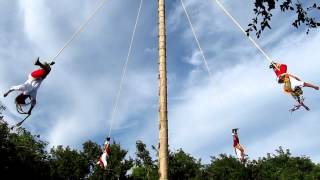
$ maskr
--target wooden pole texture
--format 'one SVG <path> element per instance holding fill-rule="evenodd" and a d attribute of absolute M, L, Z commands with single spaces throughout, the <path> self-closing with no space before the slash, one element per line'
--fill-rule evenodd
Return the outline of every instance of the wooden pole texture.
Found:
<path fill-rule="evenodd" d="M 166 39 L 165 16 L 165 0 L 158 0 L 159 28 L 159 141 L 160 139 L 159 148 L 159 180 L 168 180 L 168 129 L 167 106 L 167 79 L 166 56 Z"/>

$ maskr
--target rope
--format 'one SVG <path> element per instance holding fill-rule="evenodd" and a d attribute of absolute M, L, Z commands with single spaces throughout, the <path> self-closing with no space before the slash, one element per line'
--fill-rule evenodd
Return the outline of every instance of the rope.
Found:
<path fill-rule="evenodd" d="M 201 47 L 200 43 L 193 27 L 193 25 L 190 18 L 185 6 L 183 0 L 181 0 L 181 3 L 187 18 L 193 34 L 197 44 L 203 60 L 207 70 L 209 74 L 209 76 L 212 76 L 212 74 L 209 67 L 205 56 Z"/>
<path fill-rule="evenodd" d="M 52 59 L 52 61 L 56 61 L 55 60 L 64 50 L 64 49 L 68 47 L 73 40 L 78 36 L 89 23 L 98 12 L 106 3 L 109 0 L 102 0 L 102 1 L 93 12 L 88 18 L 74 33 L 71 37 L 58 52 Z"/>
<path fill-rule="evenodd" d="M 129 62 L 132 49 L 132 47 L 136 30 L 139 19 L 142 6 L 143 0 L 140 0 L 140 3 L 136 19 L 133 32 L 132 33 L 130 44 L 126 60 L 122 70 L 122 75 L 121 80 L 119 86 L 118 92 L 116 98 L 113 108 L 112 116 L 111 118 L 111 122 L 110 126 L 109 133 L 108 137 L 112 136 L 111 135 L 113 124 L 113 120 L 114 122 L 115 115 L 117 111 L 118 104 L 120 97 L 123 85 L 125 79 L 128 62 Z"/>
<path fill-rule="evenodd" d="M 8 122 L 2 118 L 5 116 L 3 116 L 4 114 L 2 113 L 6 112 L 10 114 L 8 115 L 14 118 L 12 119 L 22 119 L 20 122 L 15 125 L 14 125 L 10 128 L 11 130 L 16 127 L 21 125 L 27 118 L 29 118 L 30 115 L 28 115 L 23 119 L 15 115 L 15 113 L 13 113 L 10 109 L 6 107 L 2 101 L 0 99 L 0 118 L 1 116 L 0 120 L 1 122 L 1 120 L 8 124 Z"/>
<path fill-rule="evenodd" d="M 224 12 L 233 22 L 245 35 L 245 36 L 249 38 L 249 39 L 253 44 L 266 58 L 270 63 L 274 64 L 272 59 L 270 57 L 259 45 L 250 35 L 247 35 L 247 34 L 240 24 L 239 23 L 225 8 L 222 3 L 218 0 L 216 0 L 216 2 L 218 5 Z M 277 69 L 279 68 L 277 67 L 276 67 Z"/>
<path fill-rule="evenodd" d="M 290 120 L 292 123 L 294 119 L 293 112 L 292 110 L 290 113 Z"/>
<path fill-rule="evenodd" d="M 208 65 L 206 58 L 202 49 L 200 43 L 196 34 L 192 23 L 189 15 L 186 8 L 185 4 L 184 4 L 183 0 L 181 0 L 182 8 L 183 6 L 184 11 L 189 23 L 191 29 L 198 46 L 200 52 L 205 65 L 208 73 L 210 78 L 211 77 L 213 76 L 211 71 Z M 216 97 L 218 98 L 218 102 L 220 103 L 221 107 L 224 105 L 224 101 L 222 100 L 225 99 L 220 96 Z"/>

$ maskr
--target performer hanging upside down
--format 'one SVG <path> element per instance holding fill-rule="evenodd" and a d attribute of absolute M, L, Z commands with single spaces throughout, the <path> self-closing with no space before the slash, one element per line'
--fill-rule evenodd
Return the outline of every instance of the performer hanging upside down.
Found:
<path fill-rule="evenodd" d="M 240 145 L 239 141 L 238 132 L 237 134 L 238 128 L 234 129 L 232 129 L 233 142 L 233 146 L 235 150 L 236 154 L 238 158 L 241 162 L 244 162 L 245 158 L 244 160 L 245 153 L 244 155 L 244 148 Z"/>
<path fill-rule="evenodd" d="M 42 82 L 47 76 L 50 72 L 51 70 L 51 66 L 55 64 L 54 62 L 49 63 L 45 62 L 46 63 L 41 63 L 38 58 L 34 65 L 36 65 L 40 67 L 40 69 L 38 69 L 29 74 L 28 79 L 25 83 L 20 85 L 11 87 L 4 95 L 4 97 L 7 97 L 11 92 L 15 91 L 19 91 L 22 93 L 17 96 L 15 100 L 17 107 L 17 109 L 23 105 L 27 105 L 26 101 L 29 97 L 31 105 L 27 113 L 27 114 L 31 115 L 32 110 L 36 104 L 36 99 L 37 91 L 40 86 Z"/>
<path fill-rule="evenodd" d="M 304 101 L 303 95 L 303 91 L 302 89 L 303 87 L 307 87 L 312 88 L 316 90 L 319 90 L 319 86 L 316 86 L 310 83 L 304 82 L 302 81 L 297 77 L 291 74 L 287 73 L 287 65 L 274 62 L 272 62 L 270 66 L 274 71 L 277 77 L 277 80 L 279 84 L 284 84 L 284 91 L 292 95 L 292 97 L 300 104 L 295 106 L 291 111 L 293 111 L 297 109 L 301 106 L 305 107 L 307 111 L 308 110 L 310 109 L 308 107 L 304 105 L 303 101 Z"/>
<path fill-rule="evenodd" d="M 106 169 L 107 165 L 107 160 L 109 157 L 111 153 L 110 142 L 110 137 L 108 137 L 104 144 L 103 154 L 100 157 L 97 163 L 99 165 L 101 166 L 99 167 Z"/>

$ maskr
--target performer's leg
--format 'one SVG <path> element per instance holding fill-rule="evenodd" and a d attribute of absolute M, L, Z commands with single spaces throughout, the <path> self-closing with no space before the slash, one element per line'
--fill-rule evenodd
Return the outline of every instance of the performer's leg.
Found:
<path fill-rule="evenodd" d="M 108 167 L 107 166 L 107 154 L 105 153 L 103 153 L 101 158 L 103 163 L 104 168 Z"/>
<path fill-rule="evenodd" d="M 243 161 L 245 156 L 244 152 L 244 148 L 239 144 L 235 147 L 240 151 L 240 155 L 239 159 L 242 161 Z"/>
<path fill-rule="evenodd" d="M 244 148 L 239 144 L 234 148 L 236 148 L 242 153 L 240 154 L 244 154 Z"/>
<path fill-rule="evenodd" d="M 243 155 L 244 153 L 244 149 L 239 143 L 239 150 L 240 150 Z"/>
<path fill-rule="evenodd" d="M 304 82 L 303 86 L 306 87 L 314 88 L 315 90 L 319 90 L 319 86 L 316 86 L 312 84 L 305 82 Z"/>

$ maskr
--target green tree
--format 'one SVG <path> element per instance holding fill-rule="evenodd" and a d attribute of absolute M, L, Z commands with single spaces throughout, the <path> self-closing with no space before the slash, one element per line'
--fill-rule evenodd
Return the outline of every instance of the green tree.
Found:
<path fill-rule="evenodd" d="M 91 174 L 93 170 L 97 165 L 97 161 L 102 153 L 102 150 L 98 144 L 89 140 L 90 141 L 86 141 L 88 142 L 83 143 L 83 153 L 82 153 L 86 159 L 87 160 L 90 171 Z"/>
<path fill-rule="evenodd" d="M 169 175 L 170 179 L 175 180 L 194 179 L 198 179 L 201 173 L 201 169 L 202 165 L 201 164 L 201 159 L 197 160 L 189 154 L 185 153 L 182 149 L 177 150 L 179 151 L 169 153 Z"/>
<path fill-rule="evenodd" d="M 0 123 L 0 179 L 4 179 L 10 177 L 10 179 L 18 179 L 22 177 L 28 179 L 50 179 L 50 171 L 47 152 L 45 150 L 47 143 L 38 139 L 41 137 L 38 135 L 34 136 L 29 132 L 22 128 L 17 129 L 15 132 L 11 132 L 7 123 Z"/>
<path fill-rule="evenodd" d="M 111 146 L 111 153 L 106 170 L 100 168 L 96 163 L 102 152 L 102 148 L 97 144 L 89 140 L 83 144 L 83 150 L 74 150 L 67 146 L 66 148 L 59 146 L 51 149 L 50 154 L 45 150 L 47 143 L 40 140 L 40 136 L 33 135 L 22 127 L 12 132 L 6 123 L 0 123 L 0 179 L 50 179 L 54 180 L 65 179 L 69 180 L 78 179 L 108 180 L 123 179 L 152 179 L 158 179 L 158 170 L 157 161 L 153 160 L 145 144 L 141 141 L 137 141 L 136 146 L 137 149 L 135 162 L 127 154 L 127 150 L 123 150 L 119 143 L 114 142 Z M 298 157 L 293 157 L 288 149 L 284 151 L 281 146 L 274 154 L 270 154 L 257 160 L 248 161 L 245 165 L 241 163 L 234 157 L 226 155 L 220 155 L 217 157 L 211 157 L 211 163 L 207 165 L 202 165 L 201 160 L 197 160 L 189 154 L 180 149 L 177 151 L 169 153 L 169 177 L 174 180 L 185 179 L 218 180 L 222 179 L 249 180 L 263 180 L 268 179 L 291 180 L 309 180 L 320 179 L 320 165 L 312 162 L 310 158 L 304 156 Z M 128 174 L 132 169 L 132 175 Z"/>
<path fill-rule="evenodd" d="M 298 179 L 296 180 L 307 179 L 315 179 L 319 178 L 319 173 L 320 173 L 319 169 L 309 158 L 305 157 L 292 157 L 289 150 L 284 151 L 282 147 L 279 148 L 274 155 L 267 154 L 267 157 L 262 158 L 257 161 L 254 160 L 252 163 L 252 176 L 256 179 L 284 179 L 293 180 Z"/>
<path fill-rule="evenodd" d="M 150 155 L 150 153 L 147 149 L 145 144 L 141 141 L 137 141 L 136 144 L 136 152 L 135 167 L 133 168 L 132 177 L 135 179 L 148 180 L 159 179 L 158 172 L 158 167 L 156 163 L 156 161 L 153 161 Z"/>
<path fill-rule="evenodd" d="M 67 180 L 72 180 L 83 179 L 90 171 L 89 166 L 89 162 L 83 153 L 76 151 L 78 150 L 73 150 L 69 147 L 63 148 L 61 145 L 51 149 L 51 158 L 50 162 L 51 170 L 51 175 L 53 179 L 60 180 L 58 179 L 64 180 L 69 179 Z"/>
<path fill-rule="evenodd" d="M 211 157 L 211 163 L 205 167 L 203 171 L 202 172 L 201 179 L 207 180 L 218 179 L 216 180 L 224 179 L 245 180 L 249 180 L 250 178 L 250 171 L 246 168 L 244 164 L 240 163 L 239 160 L 232 156 L 228 156 L 224 154 L 220 154 L 219 157 Z"/>
<path fill-rule="evenodd" d="M 320 27 L 320 21 L 315 17 L 320 17 L 314 14 L 319 13 L 320 7 L 315 0 L 309 1 L 304 1 L 304 4 L 298 0 L 255 0 L 254 4 L 255 6 L 254 10 L 255 16 L 252 21 L 248 26 L 247 32 L 248 34 L 253 31 L 255 32 L 257 37 L 259 38 L 262 32 L 267 28 L 271 29 L 271 21 L 273 16 L 273 12 L 276 8 L 277 5 L 279 5 L 280 10 L 287 13 L 291 12 L 296 14 L 296 19 L 292 23 L 293 26 L 297 28 L 301 26 L 305 26 L 307 28 L 306 32 L 309 33 L 310 29 L 314 29 Z"/>
<path fill-rule="evenodd" d="M 317 164 L 313 169 L 313 170 L 310 175 L 306 176 L 309 177 L 305 179 L 313 179 L 311 180 L 316 179 L 318 179 L 316 180 L 320 179 L 320 164 Z"/>

